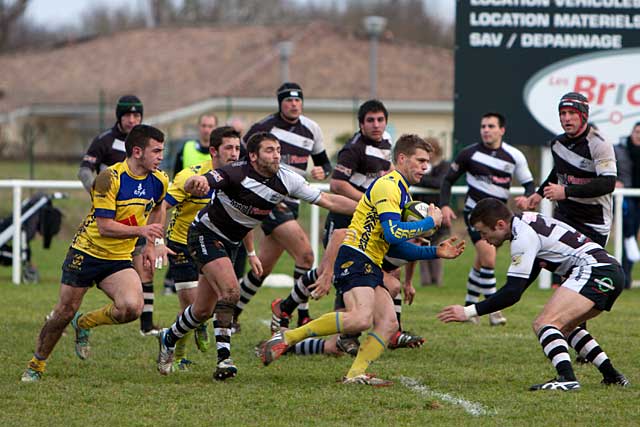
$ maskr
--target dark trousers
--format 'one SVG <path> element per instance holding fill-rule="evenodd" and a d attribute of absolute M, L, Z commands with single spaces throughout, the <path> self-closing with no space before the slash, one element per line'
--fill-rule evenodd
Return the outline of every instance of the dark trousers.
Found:
<path fill-rule="evenodd" d="M 640 198 L 634 197 L 625 197 L 623 203 L 623 238 L 634 237 L 637 239 L 638 232 L 640 228 Z M 631 287 L 632 279 L 632 271 L 634 263 L 628 260 L 625 248 L 623 244 L 622 261 L 622 265 L 625 275 L 625 288 L 627 289 Z"/>

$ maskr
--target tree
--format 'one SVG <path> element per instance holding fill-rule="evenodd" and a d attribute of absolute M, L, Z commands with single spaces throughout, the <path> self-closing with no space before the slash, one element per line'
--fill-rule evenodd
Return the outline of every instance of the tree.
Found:
<path fill-rule="evenodd" d="M 29 0 L 17 0 L 13 1 L 7 0 L 0 0 L 0 51 L 4 51 L 8 44 L 12 28 L 25 12 Z"/>

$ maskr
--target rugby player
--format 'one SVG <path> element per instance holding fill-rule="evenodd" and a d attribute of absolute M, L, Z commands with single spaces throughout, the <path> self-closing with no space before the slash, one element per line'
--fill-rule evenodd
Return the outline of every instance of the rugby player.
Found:
<path fill-rule="evenodd" d="M 47 360 L 66 326 L 71 322 L 75 332 L 75 352 L 82 359 L 88 359 L 90 352 L 89 337 L 91 329 L 98 326 L 128 323 L 138 318 L 142 312 L 144 301 L 140 278 L 133 268 L 132 255 L 137 237 L 147 238 L 147 243 L 142 253 L 144 268 L 151 271 L 156 266 L 157 256 L 166 256 L 167 249 L 162 245 L 157 247 L 153 244 L 163 236 L 164 215 L 161 206 L 168 187 L 168 176 L 157 169 L 163 157 L 164 134 L 156 128 L 145 125 L 135 125 L 125 139 L 126 160 L 105 169 L 98 175 L 93 186 L 92 209 L 75 235 L 63 265 L 59 300 L 51 316 L 40 331 L 34 354 L 21 378 L 26 383 L 40 380 L 45 370 Z M 85 293 L 95 284 L 113 301 L 100 309 L 83 314 L 78 311 Z"/>
<path fill-rule="evenodd" d="M 430 147 L 423 139 L 416 135 L 402 135 L 396 143 L 393 152 L 394 171 L 376 180 L 368 189 L 359 202 L 343 243 L 339 250 L 334 267 L 334 284 L 336 288 L 336 307 L 346 310 L 330 312 L 298 328 L 277 333 L 260 347 L 260 357 L 265 365 L 272 363 L 294 345 L 308 337 L 323 336 L 339 333 L 356 333 L 372 328 L 360 348 L 351 368 L 343 379 L 344 384 L 366 384 L 376 386 L 391 386 L 391 382 L 366 373 L 369 364 L 379 358 L 391 338 L 399 329 L 391 296 L 383 286 L 382 261 L 385 254 L 407 260 L 428 259 L 437 256 L 443 258 L 456 258 L 464 249 L 464 242 L 447 241 L 437 247 L 413 245 L 407 241 L 442 223 L 440 211 L 432 205 L 429 210 L 430 215 L 421 221 L 405 222 L 400 221 L 402 208 L 411 200 L 409 186 L 420 181 L 428 167 Z"/>
<path fill-rule="evenodd" d="M 212 171 L 204 175 L 194 175 L 185 182 L 186 192 L 202 196 L 214 188 L 215 195 L 209 205 L 199 212 L 191 226 L 188 237 L 189 250 L 199 267 L 200 274 L 194 302 L 185 309 L 171 328 L 163 330 L 159 337 L 160 348 L 157 367 L 163 376 L 170 372 L 174 356 L 174 346 L 180 338 L 210 317 L 218 300 L 224 302 L 229 310 L 216 310 L 216 318 L 221 321 L 221 315 L 228 316 L 223 320 L 230 323 L 233 312 L 233 305 L 239 298 L 239 289 L 232 265 L 234 254 L 241 241 L 248 232 L 260 224 L 271 211 L 288 196 L 298 198 L 333 211 L 349 214 L 355 210 L 355 202 L 342 196 L 322 192 L 308 185 L 302 177 L 286 166 L 280 164 L 280 145 L 275 135 L 261 132 L 253 135 L 247 143 L 248 161 L 234 163 Z"/>
<path fill-rule="evenodd" d="M 472 317 L 488 314 L 511 306 L 518 302 L 524 292 L 537 277 L 543 268 L 568 277 L 555 291 L 532 324 L 544 353 L 557 371 L 557 376 L 551 380 L 531 386 L 529 390 L 576 390 L 581 387 L 574 373 L 568 349 L 569 345 L 580 355 L 597 367 L 603 376 L 602 384 L 626 387 L 630 382 L 614 368 L 609 358 L 588 331 L 579 325 L 605 311 L 609 312 L 624 286 L 624 274 L 618 262 L 599 245 L 570 225 L 535 212 L 525 212 L 515 216 L 502 201 L 488 197 L 477 203 L 469 218 L 470 223 L 488 243 L 497 247 L 510 240 L 511 265 L 508 270 L 506 283 L 497 293 L 481 302 L 464 307 L 457 305 L 445 307 L 437 316 L 442 322 L 465 321 Z"/>

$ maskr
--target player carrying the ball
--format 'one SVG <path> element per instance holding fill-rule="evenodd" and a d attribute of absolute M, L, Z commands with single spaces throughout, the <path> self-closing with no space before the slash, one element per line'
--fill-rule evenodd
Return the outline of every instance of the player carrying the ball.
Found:
<path fill-rule="evenodd" d="M 262 344 L 259 354 L 264 364 L 268 365 L 286 352 L 289 347 L 311 336 L 325 336 L 343 332 L 354 333 L 372 329 L 362 344 L 350 369 L 342 382 L 346 384 L 364 384 L 376 386 L 387 386 L 393 383 L 365 373 L 370 363 L 378 359 L 386 347 L 387 343 L 398 327 L 392 300 L 384 286 L 381 265 L 384 255 L 411 260 L 439 258 L 457 258 L 464 250 L 464 241 L 456 243 L 456 238 L 449 239 L 438 246 L 418 246 L 407 241 L 427 232 L 441 223 L 442 215 L 435 206 L 430 206 L 428 217 L 416 222 L 401 222 L 401 213 L 405 205 L 411 201 L 409 185 L 418 183 L 428 168 L 431 146 L 417 135 L 402 135 L 396 143 L 393 154 L 393 160 L 396 170 L 374 181 L 360 200 L 334 265 L 334 283 L 337 303 L 343 301 L 346 311 L 328 313 L 298 328 L 277 333 L 269 340 Z"/>

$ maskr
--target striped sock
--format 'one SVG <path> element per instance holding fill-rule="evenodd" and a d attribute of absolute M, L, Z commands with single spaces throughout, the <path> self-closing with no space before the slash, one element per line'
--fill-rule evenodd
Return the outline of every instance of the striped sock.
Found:
<path fill-rule="evenodd" d="M 549 359 L 555 368 L 559 376 L 563 376 L 567 380 L 575 382 L 576 378 L 571 364 L 571 360 L 568 351 L 568 346 L 567 341 L 560 331 L 555 327 L 551 325 L 545 325 L 538 331 L 538 338 L 545 354 Z"/>
<path fill-rule="evenodd" d="M 261 287 L 265 277 L 256 277 L 251 270 L 245 276 L 241 278 L 239 282 L 240 290 L 240 299 L 236 304 L 234 310 L 234 317 L 237 318 L 242 312 L 245 307 L 255 295 L 260 287 Z"/>
<path fill-rule="evenodd" d="M 231 325 L 233 317 L 234 305 L 227 302 L 217 302 L 214 314 L 214 330 L 216 342 L 217 354 L 218 362 L 228 359 L 231 355 Z"/>
<path fill-rule="evenodd" d="M 165 344 L 169 347 L 174 347 L 177 341 L 189 332 L 197 328 L 205 320 L 199 320 L 194 317 L 192 313 L 192 306 L 189 305 L 166 332 L 165 339 Z"/>
<path fill-rule="evenodd" d="M 317 279 L 317 269 L 313 268 L 302 275 L 295 280 L 294 285 L 291 292 L 287 298 L 281 302 L 280 310 L 290 315 L 291 315 L 296 308 L 301 304 L 307 303 L 311 291 L 307 288 L 311 285 L 314 284 Z M 308 303 L 307 308 L 308 310 Z"/>
<path fill-rule="evenodd" d="M 402 298 L 403 297 L 399 296 L 395 298 L 393 298 L 394 307 L 399 327 L 398 330 L 402 331 L 401 321 L 402 303 Z"/>
<path fill-rule="evenodd" d="M 288 353 L 292 353 L 298 355 L 310 355 L 323 354 L 324 352 L 325 340 L 317 338 L 308 338 L 289 348 Z"/>
<path fill-rule="evenodd" d="M 480 270 L 473 268 L 470 270 L 467 283 L 467 294 L 465 298 L 465 305 L 470 305 L 479 302 L 480 295 L 483 295 L 486 299 L 496 292 L 496 285 L 495 270 L 491 268 L 481 267 Z"/>
<path fill-rule="evenodd" d="M 141 331 L 147 331 L 153 329 L 153 313 L 154 297 L 153 282 L 146 282 L 142 283 L 142 287 L 144 300 L 144 305 L 142 313 L 140 317 L 141 325 Z"/>
<path fill-rule="evenodd" d="M 300 325 L 302 319 L 310 317 L 308 300 L 310 292 L 302 285 L 299 290 L 300 292 L 295 296 L 299 299 L 298 304 L 298 321 Z M 294 286 L 292 290 L 292 293 L 296 292 L 296 285 L 301 278 L 305 276 L 310 269 L 305 267 L 298 266 L 296 265 L 294 269 Z"/>
<path fill-rule="evenodd" d="M 613 377 L 619 374 L 613 366 L 609 358 L 596 341 L 587 330 L 581 327 L 578 327 L 572 331 L 567 340 L 573 349 L 574 348 L 579 355 L 583 357 L 597 367 L 604 377 Z"/>

